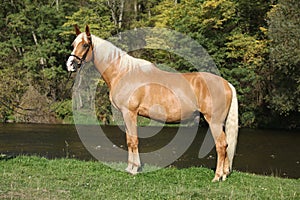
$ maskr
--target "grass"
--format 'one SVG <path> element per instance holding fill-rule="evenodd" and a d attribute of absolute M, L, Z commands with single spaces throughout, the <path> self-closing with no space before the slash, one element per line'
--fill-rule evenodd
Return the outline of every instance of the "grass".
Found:
<path fill-rule="evenodd" d="M 139 174 L 134 177 L 124 172 L 114 170 L 99 162 L 91 161 L 82 161 L 71 159 L 63 159 L 49 160 L 45 158 L 29 156 L 20 156 L 12 159 L 0 161 L 0 199 L 113 199 L 185 199 L 288 199 L 300 199 L 300 179 L 286 179 L 275 177 L 260 176 L 252 174 L 237 172 L 235 171 L 225 182 L 211 183 L 214 171 L 204 168 L 191 168 L 185 169 L 167 168 L 152 172 Z"/>

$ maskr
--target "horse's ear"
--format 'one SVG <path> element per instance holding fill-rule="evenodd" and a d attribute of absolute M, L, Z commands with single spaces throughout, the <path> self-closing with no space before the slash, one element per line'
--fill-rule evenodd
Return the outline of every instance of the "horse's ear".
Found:
<path fill-rule="evenodd" d="M 91 44 L 91 37 L 90 30 L 88 25 L 86 25 L 86 30 L 85 31 L 88 39 Z"/>
<path fill-rule="evenodd" d="M 91 33 L 90 35 L 90 30 L 88 25 L 86 25 L 86 27 L 85 31 L 87 36 L 90 37 Z"/>
<path fill-rule="evenodd" d="M 74 26 L 76 33 L 77 37 L 81 32 L 77 24 L 74 25 Z"/>

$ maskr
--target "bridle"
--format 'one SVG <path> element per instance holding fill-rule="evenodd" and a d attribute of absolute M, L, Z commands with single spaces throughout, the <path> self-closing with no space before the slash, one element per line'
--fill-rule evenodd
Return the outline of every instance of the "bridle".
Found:
<path fill-rule="evenodd" d="M 88 39 L 89 41 L 87 49 L 81 58 L 78 56 L 73 54 L 69 55 L 75 57 L 78 61 L 79 59 L 79 63 L 75 62 L 74 58 L 72 62 L 72 63 L 74 66 L 75 67 L 75 71 L 77 71 L 77 68 L 80 68 L 80 70 L 82 69 L 83 65 L 86 61 L 85 60 L 90 49 L 91 47 L 93 51 L 93 49 L 91 36 L 89 36 Z"/>

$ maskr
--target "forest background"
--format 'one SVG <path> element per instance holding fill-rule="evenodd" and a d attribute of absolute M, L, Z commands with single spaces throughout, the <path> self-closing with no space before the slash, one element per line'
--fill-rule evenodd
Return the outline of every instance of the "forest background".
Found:
<path fill-rule="evenodd" d="M 83 28 L 88 23 L 93 34 L 105 39 L 123 31 L 141 27 L 161 27 L 171 29 L 182 33 L 194 39 L 205 48 L 214 60 L 222 77 L 230 81 L 237 89 L 239 104 L 239 118 L 241 127 L 259 127 L 300 128 L 300 26 L 300 1 L 296 0 L 1 0 L 0 9 L 0 50 L 0 122 L 65 123 L 72 123 L 72 100 L 70 88 L 72 83 L 67 82 L 68 76 L 65 65 L 66 59 L 72 49 L 71 44 L 75 37 L 73 25 L 78 24 Z M 141 50 L 132 54 L 156 63 L 167 63 L 177 71 L 184 72 L 196 70 L 179 61 L 176 55 L 163 51 Z M 112 112 L 108 96 L 108 90 L 103 81 L 99 80 L 96 102 L 97 107 L 97 115 L 102 122 L 113 124 Z M 88 106 L 89 102 L 84 102 L 84 106 Z"/>

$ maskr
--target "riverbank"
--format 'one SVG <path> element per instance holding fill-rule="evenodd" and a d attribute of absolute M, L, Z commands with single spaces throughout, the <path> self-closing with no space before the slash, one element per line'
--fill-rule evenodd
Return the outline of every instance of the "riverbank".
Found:
<path fill-rule="evenodd" d="M 299 132 L 295 131 L 284 131 L 251 129 L 240 129 L 239 138 L 234 164 L 234 169 L 239 171 L 272 176 L 278 176 L 288 178 L 300 178 L 300 154 L 299 150 L 300 136 Z M 94 158 L 85 147 L 93 145 L 89 143 L 83 143 L 74 125 L 33 124 L 0 124 L 0 153 L 10 156 L 25 155 L 37 155 L 51 159 L 56 158 L 75 158 L 81 160 L 90 160 Z M 180 168 L 188 168 L 194 166 L 198 167 L 203 166 L 212 169 L 216 166 L 215 148 L 203 158 L 199 158 L 199 151 L 208 129 L 203 128 L 199 128 L 196 136 L 193 142 L 186 152 L 171 165 Z M 153 127 L 144 127 L 143 129 L 151 134 L 156 133 L 154 137 L 140 138 L 140 148 L 141 152 L 152 152 L 168 144 L 177 133 L 177 127 L 166 127 L 157 133 L 157 128 Z M 101 138 L 92 140 L 101 146 L 106 145 L 105 139 L 108 138 L 117 146 L 126 150 L 126 142 L 124 133 L 122 127 L 112 126 L 101 126 L 104 133 L 97 136 Z M 126 161 L 127 155 L 124 155 L 120 160 Z M 92 131 L 88 134 L 93 138 Z M 149 164 L 152 162 L 143 161 Z"/>
<path fill-rule="evenodd" d="M 143 173 L 136 176 L 132 176 L 122 171 L 116 171 L 98 162 L 92 161 L 81 161 L 73 159 L 58 159 L 50 160 L 39 157 L 18 156 L 12 159 L 0 161 L 0 199 L 148 199 L 255 199 L 300 199 L 299 189 L 300 185 L 300 179 L 286 179 L 274 177 L 268 177 L 234 171 L 230 177 L 225 182 L 213 183 L 211 182 L 214 172 L 206 168 L 193 168 L 183 169 L 169 168 L 163 169 L 149 173 Z"/>

